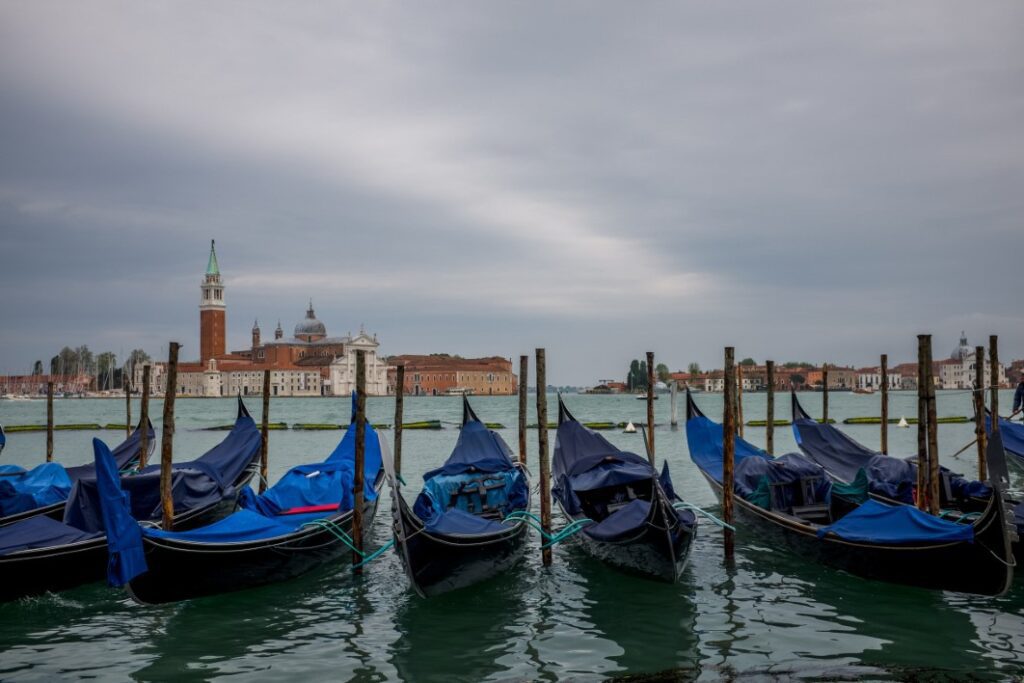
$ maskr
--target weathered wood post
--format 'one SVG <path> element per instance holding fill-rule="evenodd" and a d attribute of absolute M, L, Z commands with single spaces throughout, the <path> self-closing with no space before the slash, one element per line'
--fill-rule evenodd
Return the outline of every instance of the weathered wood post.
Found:
<path fill-rule="evenodd" d="M 131 386 L 126 375 L 123 382 L 126 402 L 126 438 L 130 437 L 132 429 L 131 406 Z"/>
<path fill-rule="evenodd" d="M 991 427 L 993 433 L 1000 431 L 999 422 L 999 399 L 998 352 L 997 345 L 998 339 L 996 335 L 990 335 L 989 342 L 990 395 Z"/>
<path fill-rule="evenodd" d="M 527 393 L 528 385 L 528 355 L 521 355 L 519 365 L 518 408 L 518 437 L 519 459 L 522 464 L 526 466 L 527 460 L 527 421 L 528 399 Z"/>
<path fill-rule="evenodd" d="M 54 381 L 48 381 L 47 386 L 47 427 L 46 450 L 46 462 L 52 462 L 53 458 L 54 442 L 54 420 L 53 405 L 54 385 Z"/>
<path fill-rule="evenodd" d="M 675 429 L 678 425 L 678 413 L 677 408 L 678 386 L 678 380 L 672 380 L 670 386 L 670 410 L 671 414 L 670 421 L 670 428 Z"/>
<path fill-rule="evenodd" d="M 939 453 L 937 439 L 937 416 L 936 393 L 932 360 L 932 352 L 931 335 L 925 335 L 926 370 L 927 374 L 927 412 L 928 422 L 927 427 L 929 462 L 929 511 L 934 515 L 938 515 L 940 511 L 940 474 Z"/>
<path fill-rule="evenodd" d="M 539 347 L 536 351 L 536 380 L 539 454 L 540 484 L 540 503 L 542 535 L 542 561 L 545 566 L 550 566 L 552 562 L 552 549 L 546 545 L 551 532 L 551 502 L 550 467 L 548 451 L 547 430 L 546 372 L 545 349 Z"/>
<path fill-rule="evenodd" d="M 927 434 L 927 373 L 925 367 L 924 339 L 925 335 L 918 335 L 918 417 L 917 440 L 918 449 L 917 468 L 917 507 L 922 510 L 929 509 L 927 480 L 929 464 Z"/>
<path fill-rule="evenodd" d="M 151 371 L 151 367 L 148 363 L 143 366 L 143 383 L 140 410 L 140 423 L 141 427 L 140 444 L 140 455 L 138 469 L 141 470 L 148 465 L 149 411 L 150 379 Z"/>
<path fill-rule="evenodd" d="M 655 382 L 654 365 L 654 352 L 646 351 L 648 380 L 647 395 L 646 399 L 647 405 L 647 423 L 648 457 L 653 467 L 655 464 L 655 446 L 654 423 L 654 386 Z"/>
<path fill-rule="evenodd" d="M 828 367 L 828 363 L 823 363 L 822 368 L 823 393 L 822 400 L 822 421 L 825 425 L 829 423 L 829 388 Z"/>
<path fill-rule="evenodd" d="M 881 445 L 880 452 L 884 454 L 888 454 L 888 377 L 887 354 L 882 354 L 880 358 L 881 388 L 881 414 L 880 433 Z"/>
<path fill-rule="evenodd" d="M 161 463 L 160 488 L 164 530 L 172 530 L 174 511 L 172 493 L 172 469 L 174 422 L 174 407 L 176 392 L 178 356 L 180 344 L 176 342 L 170 342 L 164 397 L 162 438 L 161 445 Z"/>
<path fill-rule="evenodd" d="M 743 395 L 743 365 L 736 365 L 736 390 L 735 395 L 736 399 L 736 420 L 737 428 L 736 433 L 740 438 L 744 438 L 744 424 L 742 399 Z"/>
<path fill-rule="evenodd" d="M 355 471 L 353 481 L 353 513 L 352 536 L 354 548 L 352 555 L 353 571 L 358 574 L 362 573 L 361 564 L 365 557 L 363 553 L 363 517 L 364 495 L 365 441 L 366 422 L 365 407 L 366 403 L 365 382 L 365 352 L 359 349 L 356 353 L 356 390 L 357 394 L 356 411 Z"/>
<path fill-rule="evenodd" d="M 266 491 L 268 483 L 269 417 L 271 386 L 271 370 L 264 370 L 262 396 L 262 411 L 261 433 L 262 437 L 260 461 L 260 478 L 259 493 L 262 494 Z"/>
<path fill-rule="evenodd" d="M 775 418 L 774 403 L 775 377 L 775 365 L 773 360 L 766 360 L 767 403 L 766 414 L 766 450 L 769 455 L 773 455 L 774 447 L 774 422 Z"/>
<path fill-rule="evenodd" d="M 984 346 L 977 346 L 975 350 L 975 362 L 976 368 L 974 384 L 973 401 L 975 413 L 975 429 L 978 454 L 978 480 L 984 482 L 987 478 L 987 465 L 985 455 L 986 448 L 985 407 L 984 384 L 985 380 L 984 371 Z"/>
<path fill-rule="evenodd" d="M 734 347 L 725 347 L 724 356 L 724 398 L 723 438 L 723 521 L 730 526 L 733 522 L 733 516 L 735 438 L 735 406 L 734 402 L 735 382 Z M 732 558 L 734 551 L 734 535 L 730 529 L 724 528 L 724 551 L 727 559 Z"/>
<path fill-rule="evenodd" d="M 404 364 L 399 364 L 396 368 L 395 403 L 394 434 L 394 469 L 397 476 L 401 476 L 402 442 L 402 434 L 404 415 L 404 394 L 405 368 Z"/>

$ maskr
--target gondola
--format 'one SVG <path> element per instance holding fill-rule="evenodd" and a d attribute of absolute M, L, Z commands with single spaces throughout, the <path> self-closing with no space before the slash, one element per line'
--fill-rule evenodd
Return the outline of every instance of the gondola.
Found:
<path fill-rule="evenodd" d="M 92 463 L 69 467 L 54 462 L 40 464 L 29 471 L 15 465 L 0 465 L 0 527 L 39 515 L 46 515 L 58 520 L 62 518 L 64 506 L 75 483 L 80 479 L 95 477 L 95 468 Z M 129 437 L 114 449 L 113 454 L 120 471 L 129 470 L 137 466 L 141 455 L 142 420 Z M 155 444 L 155 433 L 152 423 L 147 420 L 147 455 L 152 454 Z"/>
<path fill-rule="evenodd" d="M 97 478 L 78 479 L 63 510 L 63 522 L 41 515 L 0 528 L 0 602 L 48 592 L 56 592 L 103 579 L 107 564 L 107 548 Z M 240 490 L 251 480 L 258 468 L 261 439 L 259 430 L 239 397 L 236 422 L 223 441 L 196 460 L 173 465 L 172 492 L 175 514 L 172 522 L 175 529 L 186 529 L 210 523 L 234 510 Z M 130 493 L 131 514 L 139 520 L 160 520 L 162 513 L 160 494 L 160 465 L 154 465 L 137 474 L 121 477 L 121 486 Z"/>
<path fill-rule="evenodd" d="M 429 597 L 475 584 L 507 570 L 522 558 L 528 527 L 524 514 L 530 510 L 530 490 L 528 474 L 523 466 L 511 458 L 511 450 L 501 437 L 481 422 L 463 395 L 463 419 L 459 438 L 451 454 L 442 466 L 424 474 L 424 486 L 411 509 L 402 495 L 389 458 L 385 460 L 392 497 L 393 534 L 395 545 L 413 589 L 422 597 Z"/>
<path fill-rule="evenodd" d="M 0 454 L 4 450 L 6 443 L 6 434 L 1 423 L 0 425 Z"/>
<path fill-rule="evenodd" d="M 1006 451 L 1012 456 L 1010 460 L 1017 468 L 1024 470 L 1024 423 L 1015 422 L 1000 415 L 998 422 L 1000 431 Z M 986 408 L 985 421 L 986 432 L 990 434 L 992 428 L 990 411 Z"/>
<path fill-rule="evenodd" d="M 917 470 L 916 457 L 903 459 L 886 455 L 864 446 L 831 424 L 820 423 L 809 415 L 801 406 L 795 392 L 791 392 L 792 427 L 795 440 L 803 453 L 823 468 L 833 481 L 848 485 L 858 481 L 867 485 L 870 496 L 884 503 L 914 505 L 917 498 Z M 991 488 L 984 482 L 970 480 L 942 466 L 940 474 L 940 503 L 943 518 L 957 520 L 965 516 L 976 516 L 983 512 L 991 495 Z M 1024 503 L 1006 496 L 1006 502 L 1014 508 L 1014 516 L 1018 537 L 1024 534 Z M 1024 561 L 1024 545 L 1018 541 L 1013 544 L 1015 555 Z"/>
<path fill-rule="evenodd" d="M 674 583 L 682 573 L 697 531 L 696 517 L 693 511 L 672 507 L 679 499 L 674 492 L 666 461 L 660 474 L 646 458 L 619 449 L 598 433 L 583 426 L 572 416 L 559 395 L 559 413 L 557 434 L 552 463 L 553 495 L 567 521 L 584 527 L 577 535 L 589 554 L 619 569 Z"/>
<path fill-rule="evenodd" d="M 239 590 L 294 578 L 344 554 L 349 548 L 340 532 L 350 535 L 353 521 L 356 425 L 354 412 L 351 424 L 338 445 L 326 460 L 291 468 L 275 485 L 259 496 L 247 487 L 241 492 L 239 509 L 221 520 L 187 531 L 165 531 L 134 521 L 121 501 L 119 481 L 113 474 L 99 479 L 109 492 L 100 499 L 120 509 L 103 511 L 124 521 L 112 524 L 122 532 L 107 537 L 112 553 L 119 553 L 134 543 L 142 548 L 143 564 L 135 563 L 128 574 L 115 578 L 114 584 L 125 584 L 132 599 L 145 604 L 160 604 Z M 364 453 L 364 528 L 371 528 L 384 478 L 381 463 L 382 437 L 367 423 Z M 104 444 L 96 442 L 97 464 L 109 460 Z M 112 468 L 100 467 L 100 471 L 113 472 Z"/>
<path fill-rule="evenodd" d="M 993 493 L 981 516 L 968 525 L 945 520 L 905 505 L 890 505 L 868 498 L 866 487 L 845 489 L 831 481 L 821 467 L 801 454 L 793 453 L 774 458 L 737 436 L 735 440 L 734 501 L 738 517 L 794 550 L 823 563 L 864 578 L 928 588 L 988 595 L 1002 595 L 1012 584 L 1014 562 L 1011 547 L 1012 532 L 1002 494 L 1008 482 L 1001 440 L 993 437 L 987 451 Z M 702 414 L 688 392 L 686 432 L 691 457 L 718 497 L 722 498 L 723 428 Z"/>

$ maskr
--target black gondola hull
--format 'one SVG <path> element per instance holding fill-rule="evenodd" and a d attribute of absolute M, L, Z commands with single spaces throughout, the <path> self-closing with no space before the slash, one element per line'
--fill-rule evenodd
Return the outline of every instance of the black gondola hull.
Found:
<path fill-rule="evenodd" d="M 817 527 L 758 507 L 736 495 L 734 499 L 737 515 L 760 533 L 764 532 L 801 555 L 863 578 L 919 587 L 985 595 L 1000 595 L 1009 589 L 1012 579 L 1012 567 L 1004 549 L 1004 530 L 1000 527 L 1001 517 L 992 504 L 975 524 L 974 543 L 960 542 L 926 543 L 902 545 L 856 543 L 845 541 L 832 536 L 817 537 Z M 703 473 L 720 501 L 722 496 L 722 485 L 712 477 Z M 995 503 L 1001 504 L 1001 497 Z"/>
<path fill-rule="evenodd" d="M 463 536 L 431 534 L 424 530 L 422 523 L 399 495 L 397 501 L 394 497 L 393 531 L 397 549 L 414 590 L 423 597 L 430 597 L 469 586 L 494 577 L 515 566 L 523 557 L 528 528 L 524 522 L 519 522 L 502 533 Z"/>

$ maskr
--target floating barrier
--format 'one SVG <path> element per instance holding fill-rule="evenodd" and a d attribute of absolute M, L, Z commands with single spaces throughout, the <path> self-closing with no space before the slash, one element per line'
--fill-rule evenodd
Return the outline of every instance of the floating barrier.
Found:
<path fill-rule="evenodd" d="M 202 431 L 230 431 L 235 425 L 221 425 L 212 427 L 202 428 Z M 268 423 L 268 430 L 288 430 L 288 425 L 283 422 Z"/>
<path fill-rule="evenodd" d="M 857 417 L 847 418 L 843 420 L 843 424 L 881 424 L 881 417 L 868 416 L 870 417 Z M 967 423 L 971 421 L 967 416 L 947 416 L 936 418 L 936 424 L 958 424 Z M 902 426 L 912 424 L 917 424 L 917 418 L 901 418 L 897 419 L 891 418 L 888 423 Z"/>
<path fill-rule="evenodd" d="M 759 427 L 767 427 L 767 420 L 750 420 L 745 423 L 746 426 Z M 773 420 L 773 426 L 791 426 L 792 422 L 788 420 Z M 834 420 L 830 420 L 830 422 L 834 422 Z"/>
<path fill-rule="evenodd" d="M 71 424 L 54 425 L 54 431 L 93 431 L 105 429 L 104 427 L 96 423 Z M 28 432 L 45 432 L 48 426 L 44 425 L 10 425 L 4 426 L 5 433 Z M 119 429 L 124 429 L 124 426 L 120 426 Z"/>

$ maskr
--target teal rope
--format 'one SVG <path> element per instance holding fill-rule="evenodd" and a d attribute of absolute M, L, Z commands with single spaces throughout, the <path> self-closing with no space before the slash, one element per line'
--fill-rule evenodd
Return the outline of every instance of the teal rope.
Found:
<path fill-rule="evenodd" d="M 595 523 L 593 519 L 583 518 L 573 522 L 565 527 L 546 543 L 541 548 L 549 548 L 583 530 L 587 524 Z"/>
<path fill-rule="evenodd" d="M 340 540 L 353 551 L 365 558 L 366 554 L 355 546 L 353 539 L 336 523 L 326 519 L 318 519 L 304 523 L 301 527 L 316 526 L 326 530 Z"/>
<path fill-rule="evenodd" d="M 369 555 L 364 554 L 364 559 L 360 562 L 352 566 L 353 570 L 360 568 L 376 559 L 395 544 L 395 540 L 393 539 Z"/>
<path fill-rule="evenodd" d="M 673 509 L 686 509 L 701 514 L 716 524 L 732 531 L 736 531 L 735 527 L 721 520 L 704 510 L 692 504 L 684 502 L 680 502 L 673 504 Z"/>

